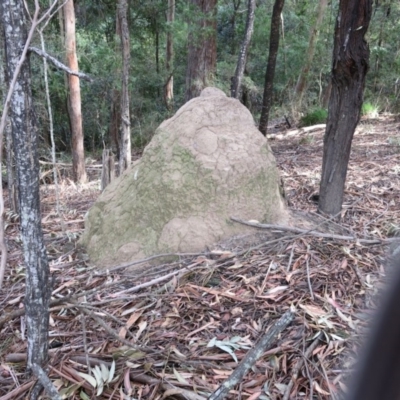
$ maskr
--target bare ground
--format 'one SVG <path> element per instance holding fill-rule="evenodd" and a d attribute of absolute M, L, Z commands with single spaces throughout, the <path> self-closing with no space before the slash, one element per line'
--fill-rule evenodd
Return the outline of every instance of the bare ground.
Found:
<path fill-rule="evenodd" d="M 65 177 L 60 188 L 62 223 L 56 212 L 54 187 L 48 184 L 42 187 L 43 225 L 55 285 L 53 289 L 51 316 L 49 376 L 66 399 L 150 399 L 173 398 L 204 399 L 224 382 L 262 335 L 288 310 L 295 310 L 294 320 L 278 337 L 229 395 L 230 399 L 339 399 L 354 365 L 360 334 L 369 319 L 376 302 L 374 297 L 384 279 L 388 245 L 364 245 L 361 239 L 373 239 L 386 243 L 399 229 L 400 205 L 400 122 L 393 116 L 361 121 L 354 138 L 341 224 L 328 223 L 332 237 L 323 238 L 311 233 L 297 233 L 280 229 L 257 230 L 258 241 L 236 240 L 202 254 L 176 256 L 174 262 L 160 265 L 144 262 L 132 273 L 122 266 L 106 271 L 99 271 L 92 267 L 84 252 L 75 244 L 83 228 L 83 216 L 99 194 L 96 180 L 79 189 Z M 6 229 L 9 252 L 9 262 L 4 290 L 0 292 L 0 399 L 26 399 L 34 381 L 25 375 L 26 338 L 23 314 L 24 274 L 17 217 L 8 211 Z M 323 220 L 315 214 L 322 159 L 323 127 L 315 130 L 271 134 L 269 139 L 283 177 L 288 205 L 310 221 L 317 230 L 321 230 Z M 93 179 L 97 179 L 100 170 L 93 166 L 90 170 Z M 333 235 L 353 236 L 350 241 Z"/>

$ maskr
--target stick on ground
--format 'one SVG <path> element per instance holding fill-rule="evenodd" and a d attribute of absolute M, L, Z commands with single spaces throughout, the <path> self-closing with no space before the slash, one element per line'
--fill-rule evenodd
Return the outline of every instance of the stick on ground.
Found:
<path fill-rule="evenodd" d="M 268 331 L 255 345 L 247 354 L 227 380 L 214 392 L 210 396 L 207 400 L 220 400 L 224 398 L 232 388 L 240 382 L 249 370 L 264 353 L 275 341 L 276 337 L 291 323 L 294 318 L 294 314 L 290 311 L 287 311 Z"/>

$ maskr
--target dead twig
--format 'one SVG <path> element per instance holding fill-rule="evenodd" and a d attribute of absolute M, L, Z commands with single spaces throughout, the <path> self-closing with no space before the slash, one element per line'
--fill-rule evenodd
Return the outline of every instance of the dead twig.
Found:
<path fill-rule="evenodd" d="M 291 379 L 288 385 L 287 386 L 284 396 L 282 400 L 289 400 L 291 391 L 298 377 L 300 371 L 302 367 L 305 362 L 311 355 L 314 350 L 317 346 L 320 341 L 320 336 L 318 336 L 311 344 L 308 348 L 306 352 L 304 353 L 303 357 L 299 358 L 299 359 L 293 369 L 293 371 Z"/>
<path fill-rule="evenodd" d="M 228 394 L 229 390 L 240 382 L 248 371 L 263 354 L 273 343 L 278 335 L 291 323 L 294 318 L 292 311 L 287 311 L 268 331 L 255 345 L 242 360 L 234 371 L 226 381 L 214 392 L 210 396 L 208 400 L 221 400 Z"/>
<path fill-rule="evenodd" d="M 99 317 L 88 310 L 82 305 L 74 304 L 80 311 L 94 320 L 102 327 L 104 328 L 106 332 L 112 336 L 115 339 L 119 341 L 129 347 L 139 351 L 153 351 L 153 350 L 142 346 L 138 346 L 125 339 L 122 338 L 100 318 Z M 145 356 L 145 354 L 142 355 Z"/>
<path fill-rule="evenodd" d="M 313 230 L 309 230 L 300 228 L 269 224 L 264 224 L 253 222 L 245 221 L 231 216 L 231 220 L 240 223 L 244 225 L 251 226 L 256 228 L 265 229 L 277 230 L 282 231 L 288 231 L 300 234 L 301 235 L 308 235 L 328 239 L 340 240 L 351 241 L 355 241 L 361 244 L 367 245 L 384 244 L 388 244 L 395 241 L 398 241 L 398 238 L 378 239 L 362 239 L 355 236 L 347 236 L 339 235 L 331 233 L 325 233 Z"/>
<path fill-rule="evenodd" d="M 309 259 L 310 246 L 308 244 L 307 247 L 307 253 L 305 257 L 306 262 L 307 280 L 310 292 L 311 299 L 314 300 L 314 296 L 312 287 L 311 282 L 310 276 Z"/>

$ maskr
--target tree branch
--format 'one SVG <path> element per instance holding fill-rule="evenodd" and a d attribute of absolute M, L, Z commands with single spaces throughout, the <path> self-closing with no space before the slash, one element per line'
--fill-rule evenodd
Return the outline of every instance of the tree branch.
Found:
<path fill-rule="evenodd" d="M 44 58 L 53 64 L 58 68 L 66 72 L 71 75 L 77 76 L 81 79 L 86 80 L 90 82 L 93 82 L 93 78 L 84 73 L 72 70 L 52 56 L 40 49 L 31 46 L 29 49 L 30 52 L 33 52 L 40 56 Z"/>
<path fill-rule="evenodd" d="M 32 364 L 31 369 L 35 375 L 38 379 L 41 385 L 45 390 L 48 395 L 50 395 L 51 399 L 54 400 L 61 400 L 61 396 L 60 395 L 55 387 L 52 382 L 44 371 L 40 366 L 36 364 Z"/>

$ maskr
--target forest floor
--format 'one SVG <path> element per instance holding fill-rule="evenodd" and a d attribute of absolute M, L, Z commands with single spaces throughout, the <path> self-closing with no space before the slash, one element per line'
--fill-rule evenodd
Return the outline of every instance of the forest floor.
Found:
<path fill-rule="evenodd" d="M 213 251 L 189 257 L 181 256 L 176 262 L 159 265 L 146 263 L 133 274 L 120 266 L 103 272 L 94 268 L 76 242 L 84 227 L 84 215 L 99 195 L 99 168 L 93 165 L 88 168 L 92 181 L 83 187 L 77 187 L 60 171 L 60 207 L 63 223 L 57 214 L 54 185 L 42 185 L 43 226 L 54 283 L 51 307 L 49 376 L 65 399 L 205 399 L 227 379 L 262 335 L 290 310 L 294 312 L 294 319 L 278 336 L 229 394 L 230 399 L 340 399 L 353 368 L 359 342 L 377 302 L 375 295 L 382 285 L 388 253 L 388 239 L 399 232 L 400 208 L 400 119 L 387 116 L 361 122 L 354 138 L 340 226 L 322 219 L 315 214 L 322 159 L 323 127 L 270 134 L 270 142 L 283 178 L 289 208 L 302 212 L 320 231 L 325 221 L 333 236 L 321 238 L 313 232 L 299 233 L 274 229 L 256 246 L 241 245 L 227 250 L 217 246 Z M 7 211 L 6 227 L 9 255 L 5 286 L 0 293 L 0 400 L 25 399 L 35 381 L 25 375 L 26 329 L 23 315 L 24 271 L 17 216 Z M 366 245 L 361 239 L 376 239 L 377 245 Z"/>

